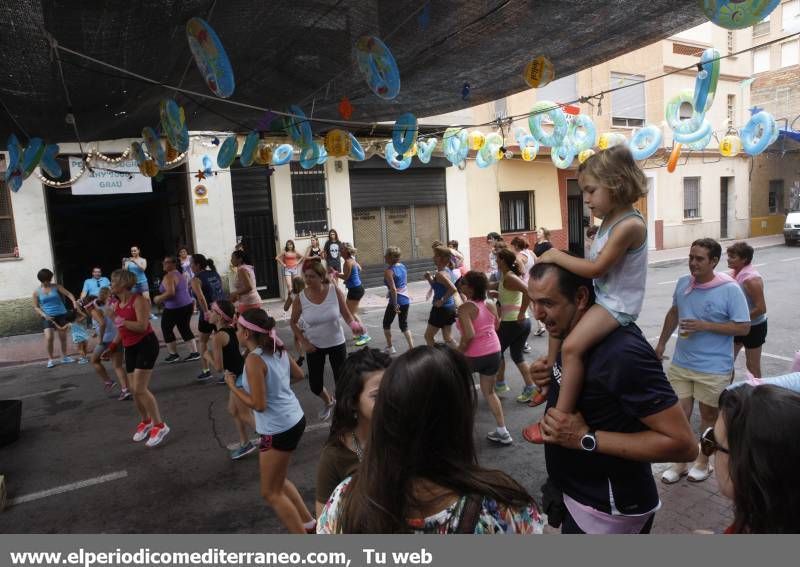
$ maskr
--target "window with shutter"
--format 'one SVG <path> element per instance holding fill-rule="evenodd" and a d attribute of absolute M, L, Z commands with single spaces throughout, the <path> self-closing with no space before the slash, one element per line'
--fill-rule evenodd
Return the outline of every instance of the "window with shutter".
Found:
<path fill-rule="evenodd" d="M 500 211 L 501 233 L 529 231 L 535 224 L 535 208 L 534 193 L 526 191 L 516 191 L 512 192 L 500 192 Z"/>
<path fill-rule="evenodd" d="M 619 73 L 611 73 L 611 88 L 626 87 L 612 92 L 612 126 L 627 128 L 640 127 L 644 125 L 646 114 L 645 93 L 644 76 Z"/>
<path fill-rule="evenodd" d="M 18 255 L 17 250 L 17 242 L 12 209 L 11 194 L 5 179 L 5 174 L 6 168 L 4 159 L 0 156 L 0 257 L 11 257 Z"/>
<path fill-rule="evenodd" d="M 700 218 L 700 177 L 686 177 L 683 179 L 684 187 L 684 219 L 691 219 Z"/>

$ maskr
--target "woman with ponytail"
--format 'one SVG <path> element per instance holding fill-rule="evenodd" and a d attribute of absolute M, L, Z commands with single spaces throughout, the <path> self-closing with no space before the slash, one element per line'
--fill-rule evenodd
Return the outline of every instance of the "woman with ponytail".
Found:
<path fill-rule="evenodd" d="M 298 445 L 306 426 L 306 421 L 300 404 L 289 384 L 304 379 L 303 371 L 288 354 L 275 331 L 275 320 L 261 309 L 251 309 L 242 313 L 236 322 L 238 343 L 245 346 L 248 350 L 243 373 L 243 389 L 237 388 L 233 374 L 226 374 L 225 380 L 229 388 L 242 403 L 252 409 L 256 430 L 260 436 L 259 455 L 261 494 L 290 533 L 314 533 L 315 522 L 294 484 L 286 476 L 291 455 Z"/>

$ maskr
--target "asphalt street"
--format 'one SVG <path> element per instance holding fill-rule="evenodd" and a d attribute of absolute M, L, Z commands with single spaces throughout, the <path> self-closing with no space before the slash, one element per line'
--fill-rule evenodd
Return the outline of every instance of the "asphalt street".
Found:
<path fill-rule="evenodd" d="M 195 383 L 199 362 L 170 365 L 158 363 L 151 383 L 171 432 L 162 446 L 151 450 L 130 440 L 138 420 L 132 403 L 107 399 L 91 366 L 65 365 L 47 370 L 42 363 L 0 369 L 0 399 L 23 399 L 23 432 L 18 442 L 0 449 L 0 474 L 5 475 L 11 504 L 0 516 L 0 533 L 271 533 L 283 531 L 276 518 L 259 496 L 257 454 L 236 462 L 229 460 L 226 446 L 237 439 L 226 409 L 228 392 L 225 386 Z M 754 263 L 765 277 L 770 329 L 762 362 L 765 376 L 786 373 L 800 344 L 797 328 L 800 249 L 779 247 L 757 251 Z M 480 395 L 475 432 L 481 463 L 507 471 L 537 497 L 546 475 L 542 448 L 523 442 L 520 429 L 541 415 L 542 408 L 531 409 L 514 401 L 523 384 L 515 368 L 509 372 L 510 393 L 504 395 L 503 406 L 515 444 L 507 447 L 492 446 L 484 437 L 494 423 Z M 310 393 L 307 382 L 294 385 L 310 424 L 290 465 L 289 474 L 313 511 L 315 467 L 329 428 L 316 417 L 322 403 Z M 647 338 L 657 338 L 678 277 L 688 272 L 684 264 L 649 269 L 645 306 L 638 322 Z M 417 345 L 421 343 L 429 306 L 417 303 L 411 307 L 409 320 Z M 705 525 L 668 525 L 656 519 L 656 531 L 724 528 L 725 514 L 700 521 Z M 374 339 L 371 346 L 384 347 L 381 329 L 382 309 L 367 312 L 364 318 Z M 546 353 L 546 338 L 530 337 L 529 361 Z M 280 321 L 280 336 L 290 344 L 288 322 Z M 398 350 L 405 350 L 405 343 L 395 330 Z M 744 359 L 739 356 L 737 378 L 741 378 Z M 329 370 L 326 379 L 329 389 L 334 386 Z M 685 499 L 695 493 L 683 491 Z M 666 351 L 671 355 L 674 340 Z"/>

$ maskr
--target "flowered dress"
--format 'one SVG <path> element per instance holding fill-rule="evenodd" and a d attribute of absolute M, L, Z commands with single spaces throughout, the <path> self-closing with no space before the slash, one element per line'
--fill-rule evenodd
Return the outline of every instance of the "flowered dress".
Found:
<path fill-rule="evenodd" d="M 542 534 L 544 522 L 534 503 L 523 508 L 513 509 L 497 503 L 494 499 L 486 497 L 482 500 L 481 510 L 473 534 Z M 467 500 L 467 496 L 463 496 L 446 509 L 426 518 L 408 521 L 409 528 L 416 534 L 457 534 L 459 520 Z M 330 534 L 341 533 L 338 524 L 339 509 L 344 495 L 350 485 L 352 477 L 348 477 L 337 486 L 324 508 L 317 522 L 317 534 Z"/>

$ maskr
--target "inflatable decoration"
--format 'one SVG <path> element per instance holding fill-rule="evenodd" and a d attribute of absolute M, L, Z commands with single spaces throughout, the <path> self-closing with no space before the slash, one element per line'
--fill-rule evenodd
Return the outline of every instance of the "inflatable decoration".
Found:
<path fill-rule="evenodd" d="M 212 160 L 208 155 L 204 155 L 202 159 L 202 165 L 203 169 L 202 170 L 204 174 L 209 175 L 213 174 L 213 164 Z"/>
<path fill-rule="evenodd" d="M 393 147 L 393 142 L 388 142 L 385 147 L 385 158 L 387 163 L 393 168 L 397 170 L 404 170 L 411 166 L 411 157 L 399 159 L 400 157 Z"/>
<path fill-rule="evenodd" d="M 689 89 L 685 89 L 670 99 L 667 103 L 665 110 L 665 119 L 672 130 L 677 133 L 689 134 L 698 130 L 702 125 L 704 118 L 704 112 L 698 112 L 698 110 L 694 105 L 694 95 L 693 91 Z M 687 119 L 682 119 L 680 115 L 680 108 L 684 103 L 688 103 L 692 105 L 692 116 Z"/>
<path fill-rule="evenodd" d="M 476 156 L 476 162 L 479 167 L 484 168 L 504 158 L 502 149 L 503 145 L 503 137 L 497 133 L 490 133 L 485 137 L 485 141 L 482 147 L 478 152 Z"/>
<path fill-rule="evenodd" d="M 438 142 L 436 138 L 427 138 L 429 139 L 418 140 L 418 146 L 417 157 L 421 162 L 426 164 L 429 163 L 433 152 L 436 147 Z"/>
<path fill-rule="evenodd" d="M 405 154 L 415 144 L 418 134 L 418 127 L 417 118 L 411 113 L 403 113 L 395 122 L 392 133 L 392 140 L 393 148 L 400 154 Z"/>
<path fill-rule="evenodd" d="M 277 166 L 284 165 L 290 162 L 292 158 L 294 150 L 290 144 L 282 144 L 277 147 L 272 153 L 272 165 Z"/>
<path fill-rule="evenodd" d="M 573 119 L 569 125 L 567 138 L 569 139 L 576 152 L 579 153 L 585 150 L 590 149 L 595 145 L 597 135 L 594 124 L 590 117 L 586 115 L 580 114 Z"/>
<path fill-rule="evenodd" d="M 328 158 L 328 154 L 323 144 L 317 144 L 319 148 L 319 157 L 317 161 L 317 165 L 322 165 L 326 162 Z"/>
<path fill-rule="evenodd" d="M 272 158 L 272 149 L 270 145 L 264 141 L 260 141 L 257 148 L 254 157 L 255 164 L 268 166 Z"/>
<path fill-rule="evenodd" d="M 186 23 L 186 30 L 188 42 L 195 61 L 209 88 L 216 96 L 223 98 L 229 98 L 234 93 L 235 83 L 231 64 L 219 38 L 216 33 L 207 22 L 200 18 L 194 16 Z"/>
<path fill-rule="evenodd" d="M 518 126 L 514 128 L 514 138 L 517 143 L 521 148 L 523 144 L 521 140 L 526 136 L 530 136 L 530 133 L 523 128 Z"/>
<path fill-rule="evenodd" d="M 445 132 L 442 142 L 444 155 L 453 165 L 457 165 L 464 161 L 467 157 L 469 152 L 468 137 L 467 131 L 462 128 L 448 128 Z"/>
<path fill-rule="evenodd" d="M 600 135 L 597 144 L 599 149 L 604 150 L 617 145 L 624 144 L 628 141 L 625 136 L 620 133 L 614 132 L 608 132 Z"/>
<path fill-rule="evenodd" d="M 309 146 L 313 143 L 313 135 L 310 122 L 303 111 L 299 106 L 291 105 L 288 112 L 292 115 L 284 117 L 284 127 L 291 140 L 301 148 L 305 148 Z"/>
<path fill-rule="evenodd" d="M 232 135 L 225 139 L 222 143 L 218 152 L 217 159 L 217 164 L 220 169 L 226 169 L 231 165 L 236 157 L 238 146 L 236 136 Z"/>
<path fill-rule="evenodd" d="M 166 145 L 166 162 L 172 164 L 173 161 L 177 160 L 179 153 L 167 140 Z"/>
<path fill-rule="evenodd" d="M 310 169 L 319 164 L 318 163 L 320 158 L 320 145 L 313 142 L 309 145 L 301 149 L 299 157 L 299 163 L 303 169 Z"/>
<path fill-rule="evenodd" d="M 743 151 L 751 156 L 757 155 L 763 152 L 769 144 L 774 131 L 777 127 L 774 118 L 770 114 L 764 111 L 759 111 L 753 115 L 744 127 L 740 130 L 739 134 L 741 139 Z"/>
<path fill-rule="evenodd" d="M 708 129 L 707 134 L 703 137 L 696 141 L 685 145 L 686 149 L 695 151 L 699 151 L 705 149 L 709 144 L 714 134 L 713 129 Z"/>
<path fill-rule="evenodd" d="M 554 67 L 550 60 L 543 56 L 538 56 L 526 65 L 523 76 L 526 83 L 532 88 L 540 88 L 546 86 L 555 78 Z"/>
<path fill-rule="evenodd" d="M 388 100 L 394 99 L 400 91 L 400 75 L 395 59 L 386 45 L 379 38 L 372 36 L 363 36 L 356 42 L 355 49 L 357 64 L 369 87 L 378 97 Z"/>
<path fill-rule="evenodd" d="M 567 169 L 572 163 L 575 158 L 576 154 L 575 148 L 570 143 L 565 143 L 559 146 L 551 148 L 551 160 L 558 169 Z"/>
<path fill-rule="evenodd" d="M 143 162 L 147 159 L 143 149 L 139 142 L 133 142 L 130 147 L 130 153 L 132 157 L 137 163 L 137 165 L 141 166 Z"/>
<path fill-rule="evenodd" d="M 648 125 L 634 132 L 629 145 L 632 155 L 635 160 L 645 160 L 654 154 L 660 147 L 662 139 L 662 132 L 656 125 Z"/>
<path fill-rule="evenodd" d="M 698 129 L 689 133 L 682 133 L 678 131 L 674 131 L 674 140 L 683 144 L 688 144 L 696 142 L 706 137 L 714 131 L 710 123 L 707 119 L 703 119 L 702 123 Z"/>
<path fill-rule="evenodd" d="M 147 177 L 153 178 L 159 175 L 160 171 L 159 167 L 153 159 L 146 159 L 143 163 L 139 165 L 139 169 L 142 174 Z"/>
<path fill-rule="evenodd" d="M 549 101 L 538 101 L 532 108 L 528 118 L 529 127 L 532 135 L 541 145 L 555 147 L 560 146 L 564 140 L 568 132 L 568 126 L 565 113 L 556 103 Z M 553 130 L 552 134 L 546 134 L 542 126 L 542 121 L 547 117 L 553 124 Z"/>
<path fill-rule="evenodd" d="M 334 157 L 342 157 L 347 155 L 350 151 L 351 143 L 349 133 L 340 129 L 333 129 L 327 133 L 324 139 L 324 146 L 328 154 Z"/>
<path fill-rule="evenodd" d="M 156 165 L 160 168 L 164 167 L 166 160 L 166 153 L 157 134 L 153 128 L 149 127 L 145 127 L 142 131 L 142 136 L 144 140 L 147 152 L 152 160 L 155 161 Z"/>
<path fill-rule="evenodd" d="M 22 175 L 23 180 L 30 176 L 41 160 L 45 150 L 45 145 L 41 138 L 31 138 L 23 152 L 21 161 Z"/>
<path fill-rule="evenodd" d="M 474 131 L 469 133 L 468 140 L 470 149 L 475 151 L 480 150 L 483 146 L 485 142 L 485 138 L 484 134 L 478 131 Z"/>
<path fill-rule="evenodd" d="M 759 22 L 771 13 L 780 2 L 780 0 L 700 0 L 699 3 L 707 18 L 716 25 L 730 30 L 747 28 Z"/>
<path fill-rule="evenodd" d="M 533 136 L 529 134 L 524 134 L 517 140 L 521 151 L 521 156 L 524 161 L 532 161 L 536 159 L 539 151 L 539 144 Z"/>
<path fill-rule="evenodd" d="M 697 75 L 695 83 L 694 95 L 692 103 L 694 108 L 701 112 L 707 112 L 711 107 L 713 103 L 720 73 L 720 54 L 712 48 L 704 50 L 701 56 L 699 65 L 701 69 Z"/>
<path fill-rule="evenodd" d="M 173 99 L 166 99 L 161 101 L 160 106 L 160 110 L 161 128 L 168 141 L 170 146 L 180 153 L 186 152 L 189 148 L 189 134 L 185 119 L 184 109 L 177 104 Z"/>
<path fill-rule="evenodd" d="M 587 149 L 579 153 L 578 156 L 579 163 L 581 164 L 591 157 L 591 156 L 595 155 L 595 151 L 591 149 Z"/>
<path fill-rule="evenodd" d="M 357 161 L 364 161 L 366 156 L 363 147 L 353 134 L 349 134 L 350 144 L 350 148 L 349 155 L 350 159 Z"/>
<path fill-rule="evenodd" d="M 353 108 L 348 98 L 349 97 L 344 96 L 341 100 L 337 108 L 339 114 L 341 118 L 345 120 L 349 120 L 352 116 L 353 112 Z"/>
<path fill-rule="evenodd" d="M 50 177 L 56 179 L 62 176 L 62 170 L 61 166 L 56 159 L 60 150 L 58 145 L 55 144 L 51 144 L 46 146 L 40 161 L 40 168 Z"/>
<path fill-rule="evenodd" d="M 677 162 L 680 156 L 682 146 L 681 143 L 674 143 L 674 145 L 667 163 L 667 171 L 671 173 L 675 171 L 677 164 Z"/>
<path fill-rule="evenodd" d="M 417 154 L 418 148 L 418 146 L 416 142 L 412 147 L 403 154 L 404 157 L 413 157 Z"/>
<path fill-rule="evenodd" d="M 725 157 L 734 157 L 740 153 L 742 146 L 740 138 L 736 135 L 725 135 L 720 142 L 719 147 L 720 154 Z"/>
<path fill-rule="evenodd" d="M 240 164 L 244 167 L 248 167 L 252 165 L 255 158 L 255 155 L 258 149 L 259 139 L 259 133 L 255 131 L 251 131 L 245 138 L 240 157 Z"/>
<path fill-rule="evenodd" d="M 7 147 L 9 158 L 9 163 L 5 175 L 5 179 L 9 187 L 13 192 L 17 192 L 21 187 L 23 180 L 23 174 L 21 164 L 21 159 L 23 151 L 16 135 L 12 134 L 8 137 Z"/>

